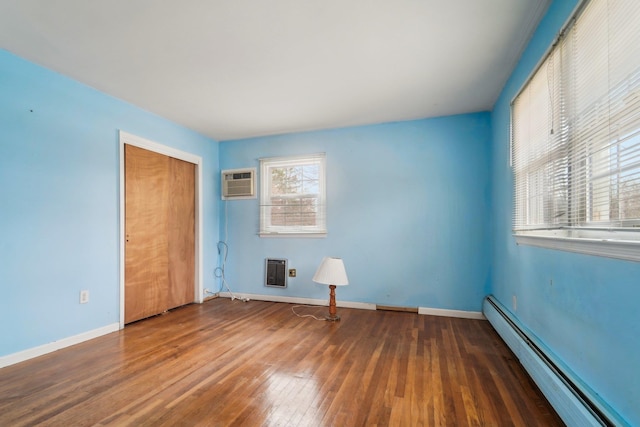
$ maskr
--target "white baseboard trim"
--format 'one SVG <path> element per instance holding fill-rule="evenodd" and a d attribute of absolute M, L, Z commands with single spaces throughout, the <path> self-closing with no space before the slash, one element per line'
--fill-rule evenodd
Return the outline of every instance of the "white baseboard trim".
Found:
<path fill-rule="evenodd" d="M 448 317 L 463 318 L 470 319 L 483 320 L 487 320 L 481 312 L 465 311 L 459 310 L 441 309 L 422 307 L 418 307 L 418 314 L 425 315 L 430 315 Z"/>
<path fill-rule="evenodd" d="M 12 365 L 18 363 L 67 347 L 116 331 L 120 329 L 119 323 L 113 323 L 99 328 L 39 346 L 24 350 L 19 352 L 4 356 L 0 356 L 0 368 Z"/>
<path fill-rule="evenodd" d="M 250 300 L 255 300 L 271 302 L 279 302 L 295 304 L 310 305 L 328 306 L 328 299 L 317 299 L 259 294 L 235 293 L 232 295 L 237 299 L 247 298 Z M 418 314 L 472 319 L 487 320 L 481 312 L 477 312 L 419 307 Z M 338 300 L 336 304 L 339 307 L 372 310 L 376 310 L 378 305 L 368 303 L 354 302 Z M 233 296 L 228 292 L 220 292 L 218 297 L 229 298 Z"/>
<path fill-rule="evenodd" d="M 328 306 L 328 299 L 317 299 L 269 295 L 259 294 L 233 293 L 236 299 L 247 298 L 250 300 L 255 300 L 273 302 L 279 302 L 306 305 L 311 305 Z M 376 305 L 367 303 L 344 301 L 338 300 L 336 303 L 337 307 L 352 308 L 370 310 L 376 310 Z M 219 297 L 230 298 L 233 296 L 228 292 L 220 292 Z"/>

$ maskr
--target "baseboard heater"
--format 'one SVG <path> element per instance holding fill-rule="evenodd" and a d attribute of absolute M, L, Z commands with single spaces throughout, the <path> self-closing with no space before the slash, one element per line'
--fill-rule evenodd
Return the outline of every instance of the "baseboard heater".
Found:
<path fill-rule="evenodd" d="M 540 341 L 507 311 L 503 305 L 490 295 L 485 300 L 483 306 L 483 313 L 497 332 L 518 358 L 522 365 L 532 378 L 559 415 L 568 426 L 630 426 L 613 409 L 598 397 L 594 391 L 581 381 L 567 368 L 554 358 L 550 351 L 546 350 Z"/>

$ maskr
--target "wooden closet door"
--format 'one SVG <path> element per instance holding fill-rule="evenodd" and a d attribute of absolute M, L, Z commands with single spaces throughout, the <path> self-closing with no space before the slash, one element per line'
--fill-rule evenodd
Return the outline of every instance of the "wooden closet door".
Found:
<path fill-rule="evenodd" d="M 175 158 L 170 158 L 169 166 L 170 180 L 169 186 L 168 225 L 168 249 L 169 279 L 168 308 L 173 308 L 193 302 L 195 298 L 195 165 Z"/>
<path fill-rule="evenodd" d="M 195 265 L 195 165 L 134 146 L 125 145 L 125 323 L 136 321 L 194 301 Z"/>

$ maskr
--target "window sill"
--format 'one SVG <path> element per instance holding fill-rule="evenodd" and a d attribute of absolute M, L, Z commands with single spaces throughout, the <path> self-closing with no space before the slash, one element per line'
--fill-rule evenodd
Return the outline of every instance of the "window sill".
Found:
<path fill-rule="evenodd" d="M 328 235 L 326 232 L 310 233 L 298 233 L 276 232 L 262 232 L 258 234 L 260 238 L 324 238 Z"/>
<path fill-rule="evenodd" d="M 513 234 L 517 244 L 572 252 L 596 256 L 640 262 L 640 242 L 638 233 L 632 232 L 624 232 L 618 233 L 614 231 L 609 232 L 603 231 L 593 231 L 556 230 L 552 231 L 521 233 Z M 628 235 L 633 235 L 631 239 L 627 239 Z M 625 236 L 624 240 L 619 237 Z"/>

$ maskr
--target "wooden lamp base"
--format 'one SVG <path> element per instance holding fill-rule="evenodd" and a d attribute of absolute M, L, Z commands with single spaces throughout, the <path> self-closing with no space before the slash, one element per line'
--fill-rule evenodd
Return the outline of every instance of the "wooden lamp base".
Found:
<path fill-rule="evenodd" d="M 335 296 L 335 292 L 336 286 L 334 285 L 329 285 L 330 290 L 329 311 L 329 315 L 325 316 L 326 321 L 339 321 L 341 317 L 337 315 L 336 301 Z"/>

